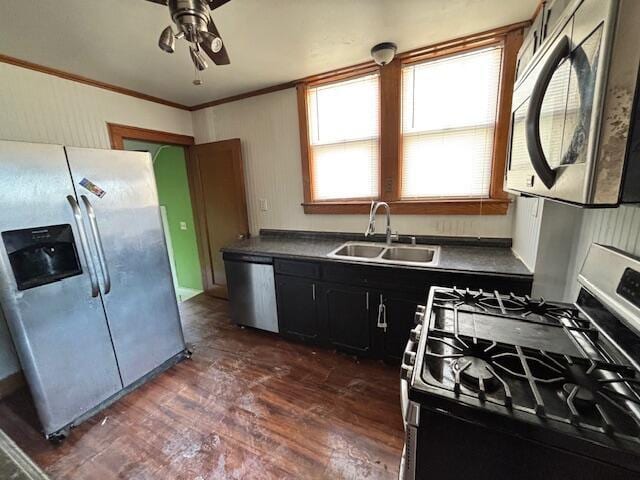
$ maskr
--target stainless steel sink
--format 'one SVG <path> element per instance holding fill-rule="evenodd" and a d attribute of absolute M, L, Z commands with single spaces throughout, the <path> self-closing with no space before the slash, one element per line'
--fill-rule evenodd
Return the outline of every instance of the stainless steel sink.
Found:
<path fill-rule="evenodd" d="M 351 257 L 372 258 L 379 256 L 386 248 L 375 245 L 357 244 L 347 243 L 342 246 L 336 251 L 335 251 L 334 255 L 339 256 Z"/>
<path fill-rule="evenodd" d="M 390 260 L 423 263 L 429 263 L 433 261 L 435 254 L 435 250 L 432 248 L 426 248 L 413 246 L 411 247 L 391 247 L 386 249 L 382 256 L 383 259 Z"/>
<path fill-rule="evenodd" d="M 394 264 L 424 266 L 432 266 L 437 264 L 440 250 L 440 246 L 408 245 L 395 245 L 389 246 L 383 243 L 363 242 L 347 242 L 328 254 L 327 257 L 386 264 Z"/>

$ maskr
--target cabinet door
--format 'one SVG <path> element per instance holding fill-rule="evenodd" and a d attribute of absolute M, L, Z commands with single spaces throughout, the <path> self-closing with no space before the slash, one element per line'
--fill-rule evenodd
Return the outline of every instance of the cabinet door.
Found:
<path fill-rule="evenodd" d="M 408 340 L 410 331 L 414 326 L 414 321 L 417 305 L 424 302 L 426 298 L 400 292 L 386 292 L 376 294 L 373 310 L 380 311 L 379 303 L 383 304 L 382 314 L 385 318 L 378 318 L 376 322 L 376 349 L 385 361 L 395 363 L 401 359 Z M 384 323 L 387 328 L 380 328 Z"/>
<path fill-rule="evenodd" d="M 337 349 L 357 355 L 369 355 L 371 351 L 372 322 L 369 310 L 370 295 L 366 289 L 351 286 L 326 284 L 322 288 L 323 316 L 327 331 L 328 343 Z"/>
<path fill-rule="evenodd" d="M 276 275 L 276 288 L 279 328 L 280 332 L 283 336 L 317 344 L 320 340 L 320 325 L 318 319 L 318 310 L 316 306 L 316 284 L 313 280 L 297 277 L 292 277 L 281 275 Z"/>

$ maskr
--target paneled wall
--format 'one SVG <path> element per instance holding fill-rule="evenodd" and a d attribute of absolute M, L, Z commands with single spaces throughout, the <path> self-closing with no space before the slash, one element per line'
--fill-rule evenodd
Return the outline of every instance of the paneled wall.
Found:
<path fill-rule="evenodd" d="M 514 202 L 514 213 L 512 237 L 513 239 L 513 245 L 512 250 L 525 264 L 529 269 L 533 271 L 537 260 L 539 234 L 541 225 L 543 200 L 536 198 L 517 197 Z"/>
<path fill-rule="evenodd" d="M 534 294 L 543 295 L 554 300 L 575 301 L 579 287 L 576 279 L 587 253 L 590 244 L 594 242 L 616 247 L 633 255 L 640 256 L 640 206 L 626 206 L 608 209 L 583 209 L 541 200 L 518 198 L 514 207 L 513 250 L 526 263 L 529 268 L 535 270 Z"/>
<path fill-rule="evenodd" d="M 0 139 L 66 144 L 75 146 L 105 148 L 110 148 L 106 122 L 117 123 L 192 135 L 192 125 L 190 112 L 126 96 L 6 64 L 0 64 Z M 4 320 L 0 317 L 0 380 L 19 369 Z"/>
<path fill-rule="evenodd" d="M 305 215 L 301 206 L 303 196 L 296 91 L 289 89 L 217 106 L 194 112 L 193 117 L 196 142 L 201 143 L 240 137 L 242 143 L 251 234 L 255 234 L 262 228 L 360 232 L 366 230 L 367 220 L 366 215 Z M 406 216 L 393 215 L 391 226 L 402 234 L 420 234 L 507 237 L 511 237 L 511 214 L 498 216 Z M 267 200 L 268 208 L 265 212 L 260 209 L 260 199 Z"/>
<path fill-rule="evenodd" d="M 579 290 L 576 279 L 587 253 L 589 245 L 594 242 L 613 246 L 633 255 L 640 256 L 640 206 L 624 206 L 616 209 L 586 210 L 582 213 L 582 219 L 574 241 L 574 248 L 566 280 L 565 296 L 574 301 Z"/>

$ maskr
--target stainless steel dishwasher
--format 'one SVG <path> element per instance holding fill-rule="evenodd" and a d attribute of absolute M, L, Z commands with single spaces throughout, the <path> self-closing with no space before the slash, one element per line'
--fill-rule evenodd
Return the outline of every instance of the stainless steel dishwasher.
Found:
<path fill-rule="evenodd" d="M 236 324 L 278 333 L 278 321 L 276 301 L 274 272 L 271 258 L 258 256 L 225 253 L 223 257 L 225 265 L 232 320 Z"/>

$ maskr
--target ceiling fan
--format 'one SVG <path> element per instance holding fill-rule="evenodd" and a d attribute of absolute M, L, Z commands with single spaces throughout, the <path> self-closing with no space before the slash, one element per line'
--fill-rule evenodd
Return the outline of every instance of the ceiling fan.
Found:
<path fill-rule="evenodd" d="M 201 85 L 202 81 L 197 77 L 197 72 L 205 70 L 208 66 L 206 59 L 202 51 L 217 65 L 225 65 L 230 64 L 229 57 L 219 33 L 211 17 L 211 11 L 225 4 L 231 0 L 146 0 L 154 3 L 168 6 L 171 17 L 179 32 L 174 33 L 172 26 L 167 26 L 161 33 L 158 44 L 163 51 L 172 54 L 175 50 L 175 40 L 183 38 L 190 43 L 189 48 L 191 58 L 196 70 L 195 85 Z"/>

